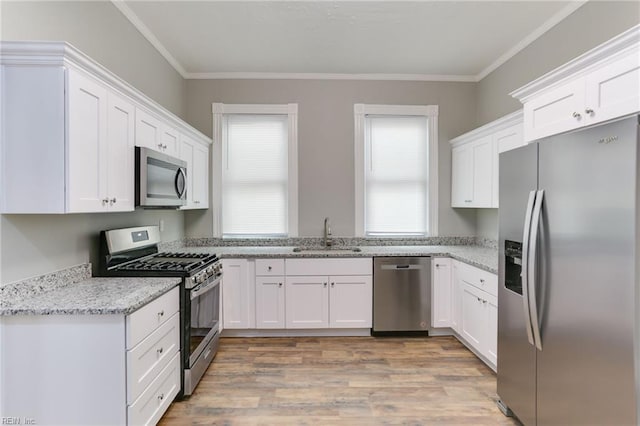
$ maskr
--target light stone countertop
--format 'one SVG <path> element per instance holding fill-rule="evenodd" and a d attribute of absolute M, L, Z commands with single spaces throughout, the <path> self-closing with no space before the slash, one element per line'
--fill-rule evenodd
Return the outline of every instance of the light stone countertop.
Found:
<path fill-rule="evenodd" d="M 390 256 L 437 256 L 450 257 L 472 265 L 489 272 L 497 274 L 498 264 L 498 249 L 481 246 L 457 245 L 414 245 L 410 246 L 359 246 L 361 252 L 354 252 L 340 249 L 340 247 L 335 247 L 331 249 L 306 250 L 299 252 L 293 252 L 294 247 L 286 246 L 229 246 L 181 247 L 179 251 L 202 253 L 215 253 L 221 258 L 320 258 L 337 257 L 344 258 Z"/>
<path fill-rule="evenodd" d="M 126 315 L 131 313 L 165 293 L 180 283 L 182 278 L 132 278 L 106 277 L 104 278 L 90 278 L 25 297 L 4 298 L 0 300 L 0 316 L 31 315 L 98 315 L 119 314 Z"/>

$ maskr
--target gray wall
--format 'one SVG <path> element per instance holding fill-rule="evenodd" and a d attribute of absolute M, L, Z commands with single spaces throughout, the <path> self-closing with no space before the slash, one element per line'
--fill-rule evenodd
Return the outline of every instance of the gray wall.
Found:
<path fill-rule="evenodd" d="M 576 11 L 479 82 L 477 89 L 477 125 L 480 126 L 521 108 L 521 104 L 508 94 L 514 90 L 535 79 L 630 28 L 640 22 L 640 2 L 632 1 L 590 1 Z"/>
<path fill-rule="evenodd" d="M 211 102 L 234 103 L 298 103 L 299 189 L 299 236 L 322 236 L 323 217 L 331 217 L 333 234 L 337 236 L 353 236 L 355 228 L 354 217 L 354 128 L 353 107 L 354 103 L 379 104 L 439 104 L 439 230 L 441 235 L 475 235 L 475 211 L 450 208 L 450 168 L 451 160 L 450 139 L 473 128 L 475 123 L 475 83 L 469 83 L 312 80 L 188 80 L 187 85 L 187 118 L 190 123 L 210 137 L 212 132 Z M 211 212 L 191 212 L 186 215 L 187 236 L 207 236 L 212 234 Z"/>
<path fill-rule="evenodd" d="M 0 4 L 0 35 L 2 40 L 40 40 L 67 41 L 181 118 L 185 116 L 185 80 L 173 68 L 110 1 L 74 1 L 68 2 L 46 1 L 22 1 L 16 2 L 3 0 Z"/>
<path fill-rule="evenodd" d="M 109 1 L 45 2 L 11 2 L 1 1 L 1 34 L 2 40 L 59 40 L 68 41 L 175 114 L 185 117 L 185 81 Z M 128 213 L 54 215 L 1 215 L 0 220 L 0 285 L 28 277 L 45 273 L 97 259 L 97 237 L 100 230 L 146 224 L 157 224 L 161 218 L 165 220 L 165 231 L 162 235 L 164 242 L 184 237 L 184 212 L 163 211 L 145 212 L 141 211 Z"/>
<path fill-rule="evenodd" d="M 476 226 L 476 235 L 480 237 L 490 238 L 493 239 L 497 239 L 498 233 L 498 209 L 477 209 Z"/>

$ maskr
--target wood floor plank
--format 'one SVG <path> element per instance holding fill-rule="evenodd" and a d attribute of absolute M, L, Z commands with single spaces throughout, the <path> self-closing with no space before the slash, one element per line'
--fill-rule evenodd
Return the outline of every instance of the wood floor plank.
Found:
<path fill-rule="evenodd" d="M 202 425 L 500 425 L 516 425 L 517 421 L 503 416 L 496 406 L 495 374 L 453 337 L 382 338 L 364 337 L 295 337 L 289 338 L 223 338 L 217 355 L 192 396 L 186 400 L 174 402 L 160 422 L 161 426 Z"/>

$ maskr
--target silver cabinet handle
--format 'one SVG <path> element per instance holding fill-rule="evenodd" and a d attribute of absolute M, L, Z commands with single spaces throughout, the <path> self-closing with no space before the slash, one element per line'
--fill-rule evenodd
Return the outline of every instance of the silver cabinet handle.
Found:
<path fill-rule="evenodd" d="M 158 349 L 157 348 L 157 352 L 159 355 L 163 353 L 163 347 L 162 347 Z"/>
<path fill-rule="evenodd" d="M 327 282 L 323 283 L 323 286 L 326 287 L 327 287 Z"/>
<path fill-rule="evenodd" d="M 279 285 L 277 286 L 282 287 L 283 283 L 282 284 L 281 282 L 277 284 Z"/>
<path fill-rule="evenodd" d="M 579 119 L 581 118 L 581 114 L 575 111 L 574 111 L 572 115 L 573 118 Z"/>
<path fill-rule="evenodd" d="M 585 110 L 585 114 L 590 115 L 592 115 L 594 112 L 594 110 L 588 107 Z"/>
<path fill-rule="evenodd" d="M 523 233 L 522 256 L 522 262 L 521 277 L 523 293 L 523 304 L 525 319 L 525 325 L 529 342 L 531 345 L 535 345 L 532 329 L 531 316 L 530 312 L 528 271 L 529 261 L 528 262 L 529 252 L 530 230 L 533 211 L 536 195 L 536 191 L 530 191 L 527 205 L 525 213 L 525 221 Z"/>
<path fill-rule="evenodd" d="M 473 201 L 471 200 L 464 200 L 465 203 L 469 203 Z"/>
<path fill-rule="evenodd" d="M 107 205 L 109 201 L 109 199 L 107 198 L 100 200 L 102 201 L 102 205 Z"/>
<path fill-rule="evenodd" d="M 158 313 L 158 317 L 163 317 L 164 315 L 164 310 L 163 310 L 159 312 Z"/>
<path fill-rule="evenodd" d="M 116 203 L 117 201 L 117 200 L 115 197 L 109 200 L 109 204 L 112 205 Z"/>
<path fill-rule="evenodd" d="M 331 286 L 334 287 L 335 286 L 335 282 L 331 282 Z"/>
<path fill-rule="evenodd" d="M 486 281 L 484 279 L 480 279 L 480 283 L 484 284 L 483 283 Z"/>
<path fill-rule="evenodd" d="M 268 271 L 271 271 L 272 269 L 272 267 L 270 266 L 268 266 Z"/>
<path fill-rule="evenodd" d="M 168 146 L 165 144 L 163 145 L 163 149 L 165 149 L 166 150 Z"/>
<path fill-rule="evenodd" d="M 158 400 L 161 401 L 164 399 L 164 394 L 165 393 L 161 394 L 158 396 Z"/>
<path fill-rule="evenodd" d="M 157 144 L 158 148 L 162 149 L 163 146 L 162 143 L 158 143 L 160 144 Z"/>

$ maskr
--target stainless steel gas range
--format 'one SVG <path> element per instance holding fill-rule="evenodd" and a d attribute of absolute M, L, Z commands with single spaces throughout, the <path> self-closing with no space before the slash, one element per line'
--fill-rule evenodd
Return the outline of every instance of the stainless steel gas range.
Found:
<path fill-rule="evenodd" d="M 102 276 L 153 277 L 182 277 L 180 294 L 181 342 L 181 357 L 183 369 L 182 391 L 179 396 L 190 396 L 216 354 L 219 341 L 220 307 L 220 286 L 222 274 L 222 263 L 215 254 L 210 254 L 175 252 L 159 252 L 160 233 L 157 226 L 138 227 L 110 230 L 101 232 L 99 269 Z"/>

